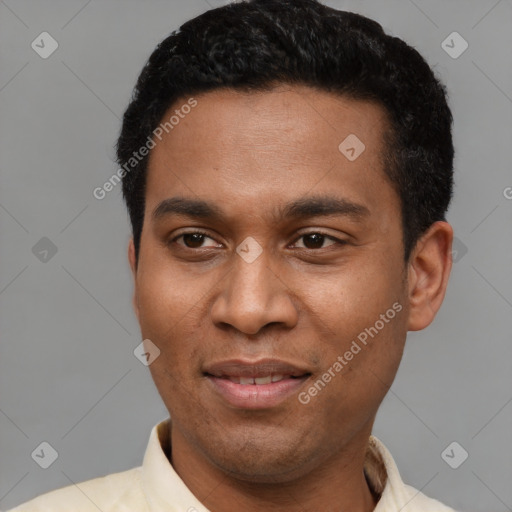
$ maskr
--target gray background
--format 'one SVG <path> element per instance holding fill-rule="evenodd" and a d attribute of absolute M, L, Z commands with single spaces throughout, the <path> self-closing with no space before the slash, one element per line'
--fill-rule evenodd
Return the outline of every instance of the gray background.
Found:
<path fill-rule="evenodd" d="M 167 415 L 146 368 L 132 355 L 141 338 L 131 304 L 132 282 L 125 252 L 130 232 L 119 186 L 100 202 L 91 193 L 116 171 L 113 147 L 120 128 L 120 121 L 139 72 L 154 46 L 184 21 L 224 2 L 211 0 L 164 1 L 0 0 L 0 167 L 0 313 L 1 317 L 0 402 L 0 508 L 6 509 L 48 490 L 140 465 L 151 427 Z M 330 0 L 329 5 L 358 12 L 378 20 L 386 29 L 420 50 L 447 85 L 455 119 L 456 193 L 449 217 L 460 243 L 445 303 L 434 324 L 422 333 L 411 333 L 399 373 L 380 410 L 374 432 L 390 449 L 406 482 L 462 511 L 512 511 L 512 391 L 511 380 L 512 244 L 511 235 L 512 193 L 511 152 L 512 132 L 512 5 L 510 1 Z M 30 453 L 45 440 L 58 452 L 58 459 L 47 469 L 39 468 Z M 30 46 L 43 30 L 58 40 L 59 48 L 44 60 Z M 470 454 L 466 462 L 453 470 L 440 455 L 454 440 Z M 455 60 L 440 45 L 455 30 L 469 43 L 469 48 Z M 58 250 L 42 261 L 41 245 L 31 250 L 43 236 L 49 238 Z M 456 446 L 452 460 L 460 459 L 462 451 Z"/>

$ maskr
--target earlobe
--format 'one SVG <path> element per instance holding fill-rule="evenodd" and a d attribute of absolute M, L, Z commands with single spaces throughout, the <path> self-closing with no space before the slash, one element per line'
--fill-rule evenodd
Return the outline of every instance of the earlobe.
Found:
<path fill-rule="evenodd" d="M 134 280 L 134 291 L 132 301 L 134 310 L 137 317 L 139 320 L 139 308 L 138 304 L 137 283 L 137 263 L 136 259 L 135 248 L 133 238 L 131 238 L 128 247 L 128 258 L 130 266 Z"/>
<path fill-rule="evenodd" d="M 409 311 L 408 330 L 413 331 L 424 329 L 432 322 L 440 307 L 444 298 L 452 264 L 451 251 L 453 236 L 453 228 L 446 222 L 440 221 L 433 224 L 419 240 L 410 257 L 408 265 L 408 275 Z"/>

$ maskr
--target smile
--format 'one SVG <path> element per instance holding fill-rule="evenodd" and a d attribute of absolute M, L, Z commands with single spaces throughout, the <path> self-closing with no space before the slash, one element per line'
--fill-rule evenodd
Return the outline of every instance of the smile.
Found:
<path fill-rule="evenodd" d="M 230 406 L 239 409 L 266 409 L 278 406 L 286 400 L 297 393 L 311 374 L 307 369 L 283 361 L 271 359 L 267 359 L 252 362 L 240 360 L 233 360 L 216 363 L 206 367 L 203 373 L 209 383 L 214 394 Z"/>
<path fill-rule="evenodd" d="M 257 378 L 250 377 L 246 377 L 228 376 L 224 377 L 237 384 L 246 385 L 263 385 L 281 381 L 282 380 L 288 378 L 292 378 L 291 376 L 287 376 L 280 374 L 275 374 L 262 377 L 255 377 Z"/>

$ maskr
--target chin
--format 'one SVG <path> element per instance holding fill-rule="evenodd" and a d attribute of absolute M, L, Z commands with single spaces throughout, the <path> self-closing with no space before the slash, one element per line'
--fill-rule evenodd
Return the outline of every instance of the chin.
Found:
<path fill-rule="evenodd" d="M 300 477 L 312 470 L 314 466 L 321 463 L 318 450 L 308 445 L 305 439 L 292 439 L 289 432 L 283 432 L 283 436 L 262 436 L 261 426 L 257 435 L 251 436 L 246 431 L 245 435 L 237 436 L 232 432 L 214 445 L 208 445 L 206 454 L 210 461 L 222 471 L 230 474 L 240 481 L 265 484 L 280 483 L 291 481 Z"/>

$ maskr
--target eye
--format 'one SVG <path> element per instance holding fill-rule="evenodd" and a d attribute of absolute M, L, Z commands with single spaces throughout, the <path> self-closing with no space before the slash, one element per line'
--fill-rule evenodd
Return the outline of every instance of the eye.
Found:
<path fill-rule="evenodd" d="M 174 238 L 170 241 L 171 243 L 176 242 L 180 239 L 183 239 L 183 244 L 179 243 L 178 245 L 181 245 L 189 249 L 207 248 L 214 247 L 218 247 L 219 245 L 213 238 L 209 237 L 207 233 L 200 231 L 195 231 L 191 232 L 183 233 L 178 236 Z M 213 241 L 217 245 L 211 246 L 203 246 L 205 239 L 209 239 Z"/>
<path fill-rule="evenodd" d="M 304 240 L 303 247 L 298 246 L 301 249 L 321 249 L 336 244 L 344 244 L 345 242 L 328 235 L 318 232 L 313 232 L 311 233 L 303 234 L 296 240 Z M 324 241 L 332 241 L 332 243 L 324 247 Z"/>
<path fill-rule="evenodd" d="M 194 249 L 220 247 L 223 244 L 219 244 L 205 232 L 199 231 L 192 231 L 190 232 L 182 233 L 172 239 L 169 243 L 175 243 L 187 249 Z M 301 235 L 296 241 L 294 245 L 295 245 L 302 240 L 302 246 L 299 245 L 297 248 L 302 249 L 307 249 L 311 250 L 318 249 L 322 249 L 337 244 L 342 245 L 346 243 L 342 240 L 338 239 L 326 234 L 319 232 L 312 232 Z M 204 244 L 207 239 L 211 240 L 215 244 L 205 246 Z M 177 242 L 182 238 L 182 243 Z M 330 242 L 332 242 L 326 245 L 325 242 Z"/>

